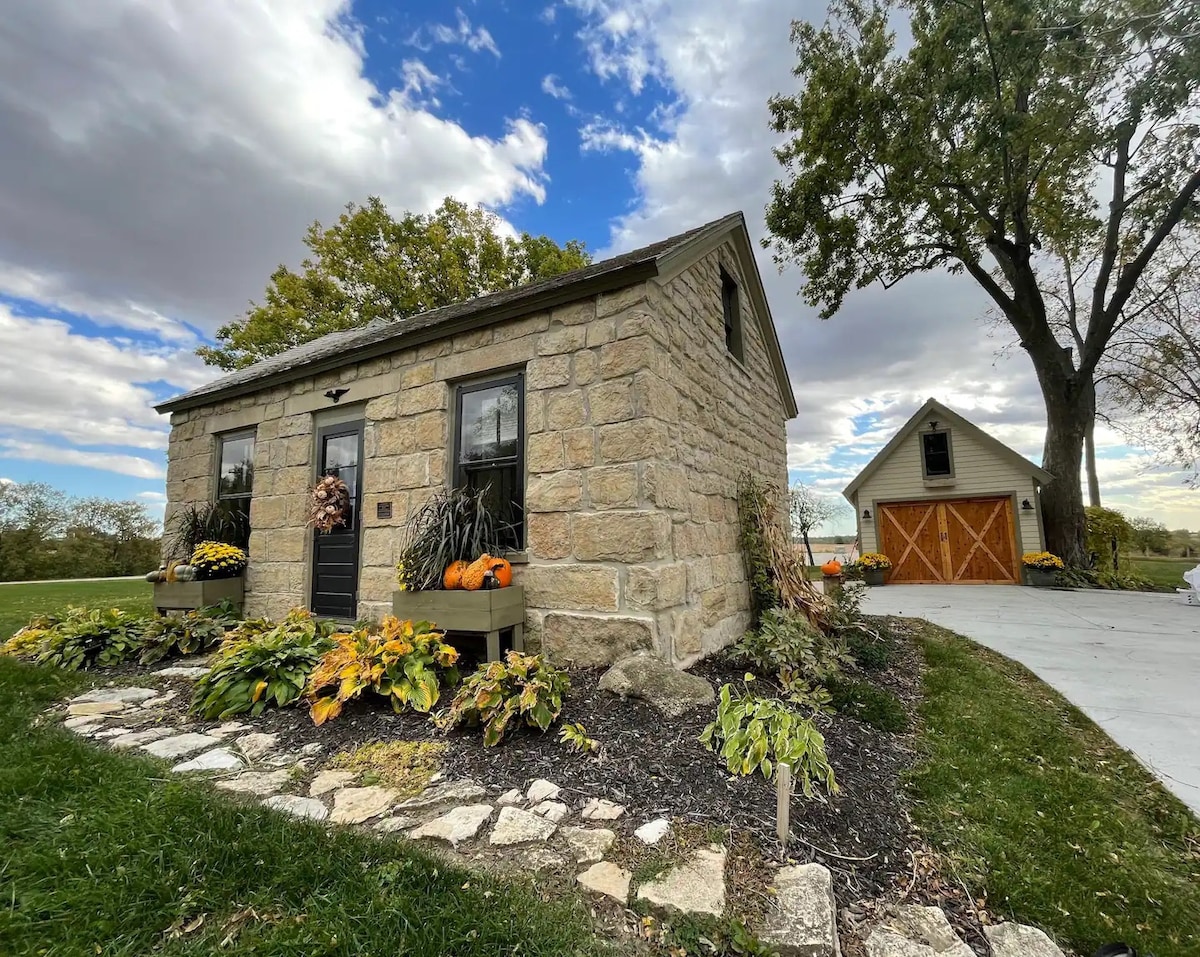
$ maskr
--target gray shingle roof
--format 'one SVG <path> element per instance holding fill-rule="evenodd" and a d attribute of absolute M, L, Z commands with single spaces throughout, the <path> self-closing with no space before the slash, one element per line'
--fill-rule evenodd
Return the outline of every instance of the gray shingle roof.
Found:
<path fill-rule="evenodd" d="M 479 326 L 508 317 L 525 305 L 530 312 L 550 301 L 560 304 L 595 293 L 595 286 L 608 278 L 615 289 L 627 273 L 636 273 L 709 231 L 722 231 L 745 223 L 740 211 L 653 244 L 536 283 L 445 306 L 396 321 L 376 320 L 360 328 L 330 333 L 230 373 L 200 387 L 167 400 L 155 407 L 160 413 L 206 404 L 231 395 L 239 395 L 328 368 L 330 363 L 345 364 L 365 355 L 398 350 L 405 346 L 405 340 L 442 325 L 457 327 L 476 318 Z M 641 277 L 630 275 L 629 283 Z"/>

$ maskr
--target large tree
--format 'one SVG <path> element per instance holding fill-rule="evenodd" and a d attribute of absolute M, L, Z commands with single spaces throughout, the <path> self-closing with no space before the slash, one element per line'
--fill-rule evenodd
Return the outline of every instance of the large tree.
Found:
<path fill-rule="evenodd" d="M 196 350 L 205 362 L 226 369 L 240 368 L 330 332 L 358 327 L 377 319 L 395 321 L 427 310 L 544 279 L 589 264 L 590 257 L 582 243 L 572 240 L 562 247 L 546 236 L 505 236 L 501 220 L 488 211 L 447 198 L 432 215 L 405 213 L 397 220 L 378 197 L 372 197 L 363 205 L 349 204 L 336 223 L 326 228 L 314 221 L 303 239 L 310 252 L 298 273 L 281 264 L 271 276 L 263 303 L 252 303 L 245 316 L 221 327 L 216 335 L 220 345 Z"/>
<path fill-rule="evenodd" d="M 792 24 L 802 91 L 772 99 L 773 127 L 788 137 L 776 152 L 786 174 L 775 186 L 766 218 L 780 262 L 798 261 L 807 276 L 805 296 L 831 317 L 851 289 L 937 269 L 966 274 L 986 292 L 1033 361 L 1048 419 L 1042 465 L 1054 475 L 1042 498 L 1048 547 L 1073 564 L 1085 562 L 1085 521 L 1080 482 L 1084 436 L 1095 415 L 1094 377 L 1134 288 L 1168 236 L 1196 217 L 1200 175 L 1200 39 L 1193 0 L 908 0 L 892 3 L 833 0 L 826 25 Z M 1078 334 L 1063 334 L 1048 305 L 1043 278 L 1063 261 L 1091 261 L 1086 291 L 1073 318 Z M 893 27 L 908 34 L 898 42 Z"/>

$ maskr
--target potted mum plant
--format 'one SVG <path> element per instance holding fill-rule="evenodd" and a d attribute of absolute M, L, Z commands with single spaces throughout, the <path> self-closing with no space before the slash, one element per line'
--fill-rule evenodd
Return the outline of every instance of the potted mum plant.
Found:
<path fill-rule="evenodd" d="M 430 621 L 443 631 L 479 632 L 486 635 L 488 660 L 500 660 L 500 631 L 511 627 L 513 649 L 523 651 L 524 589 L 512 584 L 512 567 L 503 555 L 502 532 L 486 504 L 488 489 L 475 492 L 456 488 L 433 496 L 410 520 L 397 569 L 398 587 L 393 596 L 393 613 L 399 620 Z"/>
<path fill-rule="evenodd" d="M 1063 568 L 1064 564 L 1061 558 L 1046 551 L 1025 553 L 1022 557 L 1026 585 L 1037 587 L 1050 587 L 1055 585 L 1057 581 L 1057 572 Z"/>
<path fill-rule="evenodd" d="M 248 561 L 246 551 L 236 546 L 216 541 L 205 541 L 197 544 L 188 563 L 172 563 L 165 568 L 146 576 L 154 583 L 154 606 L 160 614 L 169 611 L 192 610 L 228 601 L 240 609 L 244 600 L 244 574 Z"/>
<path fill-rule="evenodd" d="M 883 553 L 872 552 L 863 554 L 856 563 L 862 574 L 863 580 L 868 586 L 881 586 L 885 584 L 886 573 L 892 566 L 890 559 Z"/>

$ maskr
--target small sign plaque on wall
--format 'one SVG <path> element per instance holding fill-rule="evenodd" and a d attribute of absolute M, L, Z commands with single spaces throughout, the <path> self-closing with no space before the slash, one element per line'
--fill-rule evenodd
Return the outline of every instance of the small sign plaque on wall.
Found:
<path fill-rule="evenodd" d="M 390 520 L 393 516 L 393 503 L 390 501 L 379 501 L 376 507 L 377 519 L 382 520 Z"/>

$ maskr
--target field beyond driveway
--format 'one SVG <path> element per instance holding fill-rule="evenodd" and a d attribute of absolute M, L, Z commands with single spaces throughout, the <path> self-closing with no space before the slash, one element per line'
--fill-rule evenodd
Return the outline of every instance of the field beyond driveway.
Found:
<path fill-rule="evenodd" d="M 1165 785 L 1200 816 L 1200 632 L 1200 607 L 1189 607 L 1172 595 L 1030 588 L 1016 586 L 930 585 L 897 585 L 870 589 L 863 607 L 868 614 L 920 617 L 966 636 L 1027 666 L 1097 722 L 1116 742 L 1134 753 Z"/>

